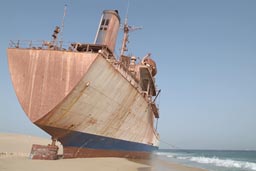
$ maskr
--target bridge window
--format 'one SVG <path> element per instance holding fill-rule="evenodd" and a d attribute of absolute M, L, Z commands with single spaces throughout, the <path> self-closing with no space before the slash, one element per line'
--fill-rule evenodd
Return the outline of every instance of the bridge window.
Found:
<path fill-rule="evenodd" d="M 108 24 L 109 26 L 109 21 L 111 20 L 107 19 L 102 19 L 100 30 L 107 30 Z"/>

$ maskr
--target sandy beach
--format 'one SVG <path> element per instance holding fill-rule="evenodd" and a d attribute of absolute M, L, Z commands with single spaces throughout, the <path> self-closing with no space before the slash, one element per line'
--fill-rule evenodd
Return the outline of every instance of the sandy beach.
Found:
<path fill-rule="evenodd" d="M 0 133 L 0 170 L 3 171 L 45 171 L 45 170 L 52 171 L 60 170 L 63 171 L 83 171 L 87 170 L 108 171 L 165 171 L 205 171 L 202 169 L 194 168 L 181 165 L 180 164 L 172 163 L 155 158 L 150 161 L 140 160 L 132 161 L 127 159 L 121 158 L 95 158 L 61 159 L 52 161 L 46 160 L 33 160 L 29 159 L 29 156 L 32 144 L 37 144 L 46 145 L 51 143 L 51 140 L 27 135 L 12 134 L 8 134 Z"/>

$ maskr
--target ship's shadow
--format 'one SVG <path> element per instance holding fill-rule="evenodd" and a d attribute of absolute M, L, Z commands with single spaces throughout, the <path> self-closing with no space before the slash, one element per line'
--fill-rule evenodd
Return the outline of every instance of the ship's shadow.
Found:
<path fill-rule="evenodd" d="M 154 165 L 155 167 L 155 163 L 158 159 L 157 160 L 157 156 L 153 155 L 148 159 L 127 159 L 130 161 L 141 164 L 146 165 L 145 167 L 141 167 L 136 170 L 140 171 L 156 171 Z"/>

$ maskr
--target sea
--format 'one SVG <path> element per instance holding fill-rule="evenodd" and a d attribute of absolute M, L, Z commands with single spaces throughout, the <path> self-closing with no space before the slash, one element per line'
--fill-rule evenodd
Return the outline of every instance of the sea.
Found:
<path fill-rule="evenodd" d="M 170 150 L 163 150 L 163 149 L 156 152 L 156 155 L 162 159 L 167 161 L 179 163 L 185 165 L 194 167 L 201 168 L 211 171 L 256 171 L 256 151 L 245 151 L 223 150 Z"/>

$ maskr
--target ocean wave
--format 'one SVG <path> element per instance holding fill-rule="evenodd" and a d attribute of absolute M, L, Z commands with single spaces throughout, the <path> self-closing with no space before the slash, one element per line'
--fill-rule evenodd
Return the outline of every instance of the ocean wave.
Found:
<path fill-rule="evenodd" d="M 167 156 L 169 154 L 165 152 L 155 152 L 154 154 L 161 156 Z"/>
<path fill-rule="evenodd" d="M 170 158 L 174 158 L 175 156 L 175 155 L 171 153 L 161 152 L 155 152 L 154 154 L 161 156 L 165 156 Z"/>
<path fill-rule="evenodd" d="M 192 157 L 186 157 L 180 156 L 182 157 L 177 157 L 177 159 L 184 160 L 188 160 Z"/>
<path fill-rule="evenodd" d="M 241 161 L 237 161 L 229 159 L 220 159 L 216 157 L 211 158 L 205 157 L 190 157 L 189 159 L 187 158 L 183 158 L 195 162 L 205 164 L 213 164 L 217 166 L 229 168 L 233 168 L 246 169 L 254 170 L 256 171 L 256 163 Z"/>
<path fill-rule="evenodd" d="M 167 154 L 167 157 L 172 158 L 174 158 L 174 155 L 169 154 L 168 156 Z"/>

